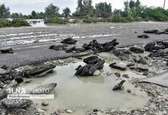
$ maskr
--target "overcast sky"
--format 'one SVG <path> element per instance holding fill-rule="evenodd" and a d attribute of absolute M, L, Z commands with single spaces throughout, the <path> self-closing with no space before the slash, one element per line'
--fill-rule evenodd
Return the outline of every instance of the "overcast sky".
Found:
<path fill-rule="evenodd" d="M 61 10 L 66 7 L 69 7 L 73 13 L 73 11 L 75 11 L 77 4 L 77 0 L 0 0 L 0 3 L 4 3 L 5 5 L 9 7 L 11 12 L 18 12 L 18 13 L 20 12 L 24 14 L 30 14 L 32 10 L 39 11 L 37 12 L 44 11 L 44 9 L 48 4 L 52 3 L 60 8 L 60 10 Z M 95 4 L 99 2 L 105 2 L 103 1 L 110 2 L 112 4 L 112 8 L 115 9 L 123 9 L 123 2 L 126 0 L 93 0 L 93 4 Z M 141 1 L 143 5 L 148 6 L 152 6 L 156 7 L 158 6 L 162 7 L 163 5 L 164 0 L 139 0 Z M 166 7 L 167 9 L 168 7 L 168 0 L 167 0 Z"/>

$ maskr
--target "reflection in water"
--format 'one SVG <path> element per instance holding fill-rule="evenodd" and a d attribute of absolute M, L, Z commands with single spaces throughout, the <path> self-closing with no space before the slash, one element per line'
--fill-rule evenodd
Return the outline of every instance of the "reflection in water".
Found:
<path fill-rule="evenodd" d="M 103 70 L 101 75 L 100 76 L 77 78 L 79 77 L 74 76 L 75 70 L 76 67 L 81 64 L 83 65 L 85 63 L 81 62 L 77 62 L 79 63 L 71 63 L 67 65 L 59 66 L 57 66 L 54 73 L 49 75 L 44 78 L 39 78 L 34 80 L 29 84 L 25 84 L 24 86 L 28 88 L 35 86 L 53 82 L 57 82 L 59 84 L 58 85 L 55 90 L 55 99 L 48 102 L 50 103 L 49 110 L 50 111 L 56 110 L 56 108 L 73 108 L 71 109 L 86 111 L 90 109 L 95 108 L 108 109 L 106 108 L 122 109 L 126 110 L 140 108 L 144 106 L 148 99 L 147 95 L 143 92 L 142 92 L 138 89 L 133 87 L 131 84 L 127 83 L 126 82 L 125 89 L 131 89 L 134 94 L 135 92 L 135 95 L 127 93 L 126 91 L 116 92 L 112 92 L 112 87 L 117 83 L 116 79 L 112 76 L 105 76 L 105 72 L 109 72 L 113 71 L 108 67 L 108 64 L 105 64 L 104 70 Z M 36 102 L 39 103 L 39 101 Z"/>

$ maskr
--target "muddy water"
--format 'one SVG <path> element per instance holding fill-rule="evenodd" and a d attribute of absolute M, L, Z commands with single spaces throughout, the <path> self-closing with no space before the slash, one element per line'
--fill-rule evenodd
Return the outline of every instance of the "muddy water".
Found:
<path fill-rule="evenodd" d="M 83 65 L 85 63 L 81 62 L 77 62 L 75 63 L 70 63 L 66 65 L 58 66 L 55 68 L 55 72 L 49 75 L 44 78 L 33 79 L 33 81 L 29 84 L 24 84 L 25 89 L 26 88 L 32 88 L 38 85 L 46 84 L 48 83 L 55 82 L 59 83 L 55 90 L 55 99 L 53 100 L 47 100 L 49 103 L 48 111 L 51 112 L 55 111 L 58 109 L 62 109 L 69 108 L 76 111 L 81 112 L 85 112 L 88 110 L 96 108 L 105 109 L 112 109 L 129 110 L 143 107 L 146 103 L 148 99 L 147 95 L 143 92 L 140 91 L 140 89 L 134 88 L 134 86 L 129 83 L 125 83 L 125 90 L 118 92 L 113 92 L 112 89 L 114 85 L 118 82 L 117 78 L 112 75 L 107 75 L 107 73 L 111 73 L 112 72 L 111 68 L 108 67 L 108 64 L 105 64 L 104 70 L 101 71 L 101 75 L 92 77 L 79 78 L 75 76 L 74 77 L 75 69 L 76 67 L 81 64 Z M 132 93 L 130 94 L 126 92 L 127 89 L 131 89 Z M 40 105 L 41 101 L 37 100 L 34 101 L 36 102 Z"/>

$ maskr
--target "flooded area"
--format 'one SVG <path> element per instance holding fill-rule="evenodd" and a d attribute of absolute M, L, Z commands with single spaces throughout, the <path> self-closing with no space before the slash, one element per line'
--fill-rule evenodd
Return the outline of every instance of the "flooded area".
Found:
<path fill-rule="evenodd" d="M 54 100 L 48 100 L 49 104 L 48 111 L 51 112 L 55 111 L 58 109 L 63 109 L 68 108 L 78 112 L 86 112 L 91 109 L 98 108 L 105 110 L 111 109 L 120 110 L 125 110 L 129 111 L 130 110 L 139 108 L 143 108 L 144 106 L 147 102 L 149 98 L 146 93 L 142 91 L 138 88 L 135 88 L 132 84 L 128 82 L 124 85 L 125 89 L 122 91 L 116 92 L 112 91 L 112 87 L 117 83 L 118 79 L 114 75 L 110 76 L 105 73 L 111 73 L 114 71 L 108 66 L 107 62 L 105 65 L 103 70 L 101 70 L 101 74 L 97 76 L 89 77 L 78 77 L 74 75 L 75 71 L 76 68 L 80 65 L 84 65 L 84 63 L 80 61 L 75 61 L 77 62 L 70 63 L 63 65 L 56 66 L 53 73 L 50 74 L 44 78 L 40 78 L 34 79 L 33 80 L 30 84 L 24 84 L 24 88 L 31 89 L 36 86 L 54 82 L 58 83 L 58 86 L 56 87 L 54 92 L 55 96 Z M 132 92 L 133 93 L 128 93 L 127 91 L 129 88 Z M 39 105 L 40 106 L 40 102 L 36 100 Z"/>

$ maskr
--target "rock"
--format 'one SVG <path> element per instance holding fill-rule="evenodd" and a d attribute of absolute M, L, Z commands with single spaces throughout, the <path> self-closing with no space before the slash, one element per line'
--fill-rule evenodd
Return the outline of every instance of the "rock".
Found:
<path fill-rule="evenodd" d="M 124 63 L 113 63 L 109 65 L 111 68 L 118 69 L 118 70 L 125 71 L 127 69 L 127 65 Z"/>
<path fill-rule="evenodd" d="M 130 58 L 131 53 L 132 54 L 129 50 L 122 48 L 118 49 L 113 50 L 113 53 L 114 55 L 122 60 L 127 60 L 127 62 Z"/>
<path fill-rule="evenodd" d="M 77 70 L 75 74 L 77 76 L 93 76 L 97 69 L 96 68 L 94 65 L 84 65 L 86 66 L 81 67 L 83 66 L 77 66 L 79 67 L 75 70 Z"/>
<path fill-rule="evenodd" d="M 76 71 L 75 75 L 80 76 L 93 76 L 98 74 L 101 72 L 96 71 L 102 69 L 103 69 L 105 61 L 101 59 L 96 56 L 91 56 L 89 57 L 88 57 L 83 60 L 86 64 L 85 66 L 81 66 L 81 65 L 76 68 L 77 71 Z"/>
<path fill-rule="evenodd" d="M 97 76 L 101 74 L 99 70 L 96 70 L 93 75 L 96 76 Z"/>
<path fill-rule="evenodd" d="M 71 46 L 73 47 L 69 47 L 65 48 L 66 53 L 72 53 L 70 52 L 74 53 L 78 53 L 86 51 L 85 50 L 85 49 L 81 47 Z"/>
<path fill-rule="evenodd" d="M 147 63 L 147 58 L 140 55 L 137 55 L 133 57 L 133 60 L 137 63 L 143 64 L 147 64 L 148 62 Z"/>
<path fill-rule="evenodd" d="M 129 75 L 127 74 L 123 74 L 122 77 L 127 78 L 129 78 Z"/>
<path fill-rule="evenodd" d="M 147 30 L 143 32 L 145 33 L 152 34 L 156 34 L 160 31 L 156 29 L 153 30 Z"/>
<path fill-rule="evenodd" d="M 27 66 L 23 67 L 21 71 L 22 76 L 27 78 L 34 77 L 40 77 L 44 76 L 49 73 L 53 71 L 53 70 L 56 66 L 52 64 L 39 64 L 41 65 Z"/>
<path fill-rule="evenodd" d="M 74 39 L 70 37 L 68 38 L 67 38 L 62 41 L 61 42 L 61 43 L 68 44 L 76 44 L 77 40 Z"/>
<path fill-rule="evenodd" d="M 120 81 L 117 85 L 114 86 L 112 90 L 114 91 L 121 90 L 123 89 L 123 85 L 125 82 L 125 80 Z"/>
<path fill-rule="evenodd" d="M 116 77 L 121 77 L 121 74 L 117 72 L 114 73 Z"/>
<path fill-rule="evenodd" d="M 54 90 L 57 85 L 57 83 L 51 83 L 49 84 L 44 85 L 40 86 L 39 86 L 35 88 L 31 91 L 29 92 L 32 94 L 49 94 Z"/>
<path fill-rule="evenodd" d="M 32 101 L 31 100 L 19 99 L 6 99 L 8 98 L 4 99 L 1 101 L 3 107 L 7 108 L 8 109 L 14 109 L 25 108 L 29 107 L 32 103 Z"/>
<path fill-rule="evenodd" d="M 41 105 L 44 106 L 48 106 L 49 104 L 45 102 L 42 102 Z"/>
<path fill-rule="evenodd" d="M 65 109 L 65 112 L 68 113 L 73 113 L 73 111 L 69 109 Z"/>
<path fill-rule="evenodd" d="M 52 45 L 48 48 L 50 49 L 58 51 L 61 50 L 66 50 L 64 49 L 68 46 L 66 45 Z"/>
<path fill-rule="evenodd" d="M 2 48 L 1 50 L 0 48 L 0 52 L 3 54 L 10 53 L 14 53 L 13 49 L 11 48 Z"/>
<path fill-rule="evenodd" d="M 96 56 L 91 56 L 86 58 L 82 61 L 85 62 L 87 64 L 96 64 L 98 62 L 99 58 Z"/>
<path fill-rule="evenodd" d="M 145 34 L 141 34 L 143 35 L 139 35 L 136 37 L 145 39 L 149 38 L 149 36 Z"/>
<path fill-rule="evenodd" d="M 1 89 L 0 92 L 0 100 L 1 100 L 7 97 L 8 93 L 7 90 L 3 89 Z"/>
<path fill-rule="evenodd" d="M 85 48 L 85 50 L 91 50 L 95 52 L 107 52 L 112 50 L 119 44 L 115 38 L 114 40 L 113 40 L 109 42 L 102 43 L 98 43 L 97 40 L 95 40 L 91 41 L 89 44 L 85 44 L 84 43 L 83 48 Z"/>
<path fill-rule="evenodd" d="M 18 77 L 14 79 L 16 80 L 15 81 L 19 84 L 25 81 L 22 79 L 24 78 Z"/>
<path fill-rule="evenodd" d="M 137 46 L 132 46 L 134 47 L 130 47 L 129 50 L 135 53 L 144 53 L 144 49 Z"/>
<path fill-rule="evenodd" d="M 127 89 L 127 92 L 129 93 L 133 92 L 129 89 Z"/>
<path fill-rule="evenodd" d="M 50 114 L 52 115 L 60 115 L 60 113 L 56 112 L 52 113 Z"/>

